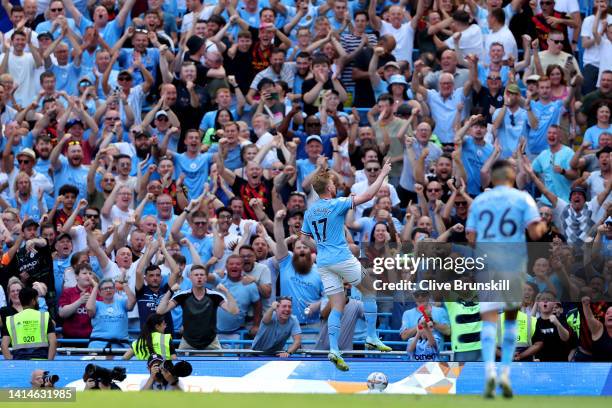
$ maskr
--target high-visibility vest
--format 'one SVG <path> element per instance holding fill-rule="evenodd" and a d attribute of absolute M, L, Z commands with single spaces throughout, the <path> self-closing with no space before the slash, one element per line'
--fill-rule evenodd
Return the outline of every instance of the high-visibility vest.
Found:
<path fill-rule="evenodd" d="M 448 312 L 451 326 L 451 347 L 454 352 L 461 352 L 472 351 L 481 349 L 480 334 L 482 327 L 482 321 L 480 315 L 480 305 L 476 303 L 465 304 L 461 302 L 445 302 L 445 306 Z"/>
<path fill-rule="evenodd" d="M 156 332 L 151 333 L 153 350 L 157 354 L 161 355 L 165 359 L 170 358 L 170 345 L 171 337 L 170 335 Z M 150 354 L 145 342 L 141 339 L 132 342 L 132 348 L 137 359 L 140 360 L 146 360 L 149 358 Z"/>
<path fill-rule="evenodd" d="M 522 348 L 528 347 L 532 345 L 531 339 L 535 331 L 537 318 L 533 316 L 527 316 L 527 314 L 518 310 L 516 318 L 516 331 L 517 335 L 516 340 L 516 346 Z M 502 344 L 503 340 L 504 329 L 503 326 L 505 318 L 505 313 L 502 313 L 499 318 L 500 322 L 498 325 L 498 344 Z"/>
<path fill-rule="evenodd" d="M 26 309 L 14 315 L 7 318 L 7 329 L 10 335 L 12 348 L 17 349 L 33 348 L 48 347 L 47 328 L 50 318 L 48 312 L 43 312 L 32 309 Z"/>

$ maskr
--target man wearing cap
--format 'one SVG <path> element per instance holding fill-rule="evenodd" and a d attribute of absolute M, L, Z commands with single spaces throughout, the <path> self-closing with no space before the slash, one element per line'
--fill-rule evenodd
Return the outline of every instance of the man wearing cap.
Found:
<path fill-rule="evenodd" d="M 27 219 L 22 223 L 23 241 L 15 256 L 16 260 L 16 274 L 25 285 L 31 287 L 34 282 L 39 282 L 44 283 L 47 287 L 46 303 L 52 316 L 55 316 L 55 307 L 57 299 L 56 295 L 51 248 L 46 239 L 39 236 L 39 224 L 31 219 Z"/>
<path fill-rule="evenodd" d="M 574 154 L 573 150 L 569 147 L 562 144 L 561 137 L 561 130 L 559 126 L 552 125 L 548 128 L 547 135 L 548 148 L 544 150 L 533 160 L 532 165 L 534 172 L 539 175 L 548 189 L 562 200 L 567 200 L 569 197 L 572 181 L 578 177 L 577 172 L 571 168 L 570 162 Z M 546 200 L 542 200 L 547 204 L 550 203 Z"/>
<path fill-rule="evenodd" d="M 425 11 L 425 2 L 421 1 L 417 2 L 416 14 L 407 22 L 405 22 L 405 9 L 400 5 L 392 5 L 389 9 L 389 22 L 382 19 L 376 14 L 377 0 L 373 0 L 369 3 L 368 13 L 371 25 L 374 29 L 380 31 L 380 35 L 390 34 L 396 39 L 397 45 L 393 53 L 398 61 L 406 61 L 412 66 L 412 59 L 415 31 L 416 33 L 418 23 Z"/>
<path fill-rule="evenodd" d="M 170 371 L 164 368 L 163 365 L 165 360 L 160 354 L 153 354 L 148 358 L 147 367 L 150 374 L 148 378 L 142 380 L 140 384 L 139 390 L 166 391 L 166 390 L 175 391 L 183 391 L 183 386 L 180 382 L 178 377 L 173 376 Z M 194 0 L 197 4 L 198 0 Z"/>
<path fill-rule="evenodd" d="M 587 193 L 585 189 L 581 187 L 573 187 L 569 193 L 569 203 L 549 190 L 545 184 L 538 177 L 529 163 L 526 163 L 525 169 L 540 191 L 552 204 L 554 211 L 553 216 L 553 220 L 559 231 L 566 236 L 568 244 L 581 245 L 585 242 L 586 238 L 590 236 L 594 226 L 599 220 L 603 212 L 604 204 L 610 200 L 609 195 L 612 190 L 612 182 L 607 181 L 604 191 L 587 201 Z"/>
<path fill-rule="evenodd" d="M 305 150 L 308 158 L 296 160 L 297 176 L 297 180 L 296 182 L 298 191 L 305 191 L 304 181 L 311 178 L 307 176 L 314 174 L 318 168 L 335 168 L 336 160 L 332 159 L 328 161 L 327 157 L 323 156 L 323 143 L 321 137 L 317 135 L 311 135 L 306 138 L 305 145 Z"/>
<path fill-rule="evenodd" d="M 56 253 L 53 260 L 53 270 L 55 286 L 58 299 L 61 296 L 64 284 L 64 271 L 71 266 L 71 260 L 74 250 L 72 238 L 69 233 L 62 233 L 56 238 L 55 245 L 55 249 Z"/>
<path fill-rule="evenodd" d="M 17 166 L 14 165 L 15 160 L 12 155 L 10 147 L 12 143 L 10 138 L 3 152 L 2 159 L 2 169 L 8 175 L 9 195 L 14 197 L 15 189 L 15 178 L 20 171 L 25 172 L 30 178 L 33 197 L 38 197 L 39 192 L 43 191 L 49 194 L 53 194 L 53 185 L 49 179 L 42 173 L 37 172 L 34 168 L 36 161 L 36 154 L 31 148 L 22 148 L 16 156 Z"/>
<path fill-rule="evenodd" d="M 528 126 L 532 128 L 538 128 L 538 123 L 532 111 L 527 111 L 520 106 L 520 88 L 514 83 L 507 86 L 505 92 L 503 102 L 503 106 L 495 110 L 492 116 L 493 124 L 493 132 L 500 143 L 502 148 L 500 159 L 505 159 L 511 157 L 513 153 L 517 150 L 520 139 L 527 134 Z"/>

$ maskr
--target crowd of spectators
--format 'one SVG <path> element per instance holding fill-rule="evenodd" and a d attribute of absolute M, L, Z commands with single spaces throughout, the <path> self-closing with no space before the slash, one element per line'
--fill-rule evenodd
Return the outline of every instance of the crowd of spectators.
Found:
<path fill-rule="evenodd" d="M 473 198 L 491 186 L 491 167 L 498 158 L 510 160 L 517 172 L 516 187 L 532 194 L 549 229 L 530 263 L 519 327 L 517 360 L 564 361 L 611 360 L 612 329 L 612 231 L 612 116 L 612 10 L 607 0 L 211 0 L 3 0 L 0 75 L 0 190 L 0 307 L 4 336 L 7 317 L 22 311 L 18 292 L 25 287 L 37 289 L 39 309 L 50 311 L 59 339 L 88 339 L 90 348 L 130 347 L 140 331 L 171 334 L 182 349 L 218 349 L 238 339 L 252 339 L 252 349 L 285 357 L 301 348 L 325 347 L 328 306 L 316 265 L 316 250 L 299 234 L 305 210 L 317 197 L 310 183 L 316 171 L 334 172 L 339 196 L 362 193 L 376 178 L 386 157 L 394 164 L 388 179 L 374 199 L 350 211 L 345 224 L 350 247 L 367 265 L 399 248 L 417 254 L 419 242 L 465 244 L 465 224 Z M 379 300 L 380 328 L 414 359 L 438 359 L 449 348 L 459 360 L 479 359 L 479 308 L 473 299 L 442 301 L 425 293 L 387 293 Z M 342 348 L 357 348 L 364 335 L 363 306 L 355 289 L 342 319 Z"/>

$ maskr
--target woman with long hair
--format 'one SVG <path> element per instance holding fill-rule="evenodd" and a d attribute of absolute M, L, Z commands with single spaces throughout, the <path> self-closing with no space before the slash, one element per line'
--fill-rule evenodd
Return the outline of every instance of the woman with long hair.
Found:
<path fill-rule="evenodd" d="M 131 348 L 121 357 L 125 360 L 129 360 L 132 356 L 136 356 L 138 360 L 147 360 L 151 354 L 156 354 L 160 355 L 165 359 L 170 359 L 174 360 L 177 358 L 175 349 L 172 343 L 172 338 L 170 334 L 165 334 L 166 324 L 164 316 L 154 313 L 149 316 L 142 327 L 138 339 L 131 343 Z"/>
<path fill-rule="evenodd" d="M 227 123 L 231 122 L 235 120 L 230 110 L 226 109 L 219 109 L 215 116 L 214 123 L 214 127 L 207 129 L 202 141 L 203 145 L 210 146 L 217 143 L 221 137 L 218 132 L 219 130 L 223 130 L 223 126 Z"/>
<path fill-rule="evenodd" d="M 6 318 L 16 314 L 23 310 L 19 298 L 19 292 L 25 287 L 18 277 L 13 276 L 8 280 L 7 287 L 8 301 L 5 307 L 0 308 L 0 328 L 5 324 Z"/>
<path fill-rule="evenodd" d="M 610 122 L 611 116 L 611 110 L 609 105 L 606 101 L 602 101 L 597 104 L 596 117 L 597 123 L 593 126 L 588 128 L 585 133 L 584 138 L 584 142 L 590 142 L 590 149 L 599 149 L 599 139 L 602 133 L 612 133 L 612 130 Z"/>
<path fill-rule="evenodd" d="M 551 100 L 555 101 L 558 100 L 564 100 L 569 93 L 569 88 L 565 76 L 563 69 L 558 64 L 552 64 L 546 67 L 546 76 L 550 77 L 551 83 Z"/>

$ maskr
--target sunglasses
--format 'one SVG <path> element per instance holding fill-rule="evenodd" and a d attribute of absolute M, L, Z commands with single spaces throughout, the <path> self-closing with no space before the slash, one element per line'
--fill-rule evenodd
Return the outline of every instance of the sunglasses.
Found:
<path fill-rule="evenodd" d="M 130 77 L 118 77 L 118 80 L 121 81 L 129 81 L 133 79 Z"/>
<path fill-rule="evenodd" d="M 559 45 L 563 44 L 563 40 L 560 40 L 548 39 L 552 42 L 558 45 Z"/>
<path fill-rule="evenodd" d="M 148 30 L 140 28 L 138 29 L 136 29 L 135 32 L 137 33 L 141 33 L 148 34 Z"/>
<path fill-rule="evenodd" d="M 68 145 L 71 146 L 77 145 L 81 145 L 81 142 L 77 140 L 78 141 L 72 141 L 68 142 Z"/>
<path fill-rule="evenodd" d="M 197 226 L 206 226 L 208 222 L 206 221 L 200 221 L 192 223 Z"/>
<path fill-rule="evenodd" d="M 100 216 L 97 214 L 85 214 L 85 217 L 88 218 L 97 218 Z"/>
<path fill-rule="evenodd" d="M 115 287 L 113 286 L 107 286 L 109 287 L 100 288 L 101 291 L 108 291 L 115 290 Z"/>
<path fill-rule="evenodd" d="M 487 79 L 488 80 L 494 81 L 499 80 L 501 80 L 501 77 L 496 77 L 488 76 Z"/>
<path fill-rule="evenodd" d="M 120 117 L 108 117 L 104 119 L 111 121 L 116 121 L 120 120 Z"/>
<path fill-rule="evenodd" d="M 552 215 L 552 213 L 542 212 L 538 213 L 541 215 L 539 216 L 546 217 L 551 217 Z"/>
<path fill-rule="evenodd" d="M 159 121 L 167 122 L 169 121 L 168 117 L 164 116 L 159 116 L 161 117 L 155 118 Z"/>
<path fill-rule="evenodd" d="M 51 8 L 50 11 L 55 12 L 60 12 L 64 10 L 63 8 Z"/>
<path fill-rule="evenodd" d="M 427 192 L 440 192 L 443 190 L 438 188 L 436 189 L 427 189 Z"/>
<path fill-rule="evenodd" d="M 456 201 L 455 204 L 455 206 L 461 207 L 462 206 L 467 206 L 467 202 L 465 201 Z"/>
<path fill-rule="evenodd" d="M 275 171 L 283 171 L 284 169 L 284 167 L 273 167 L 272 170 Z"/>
<path fill-rule="evenodd" d="M 18 163 L 21 164 L 30 164 L 31 162 L 31 160 L 23 159 L 18 159 Z"/>
<path fill-rule="evenodd" d="M 379 166 L 378 168 L 366 168 L 365 170 L 368 172 L 375 172 L 380 171 L 380 170 Z"/>
<path fill-rule="evenodd" d="M 516 126 L 515 119 L 515 118 L 514 114 L 510 114 L 510 118 L 509 116 L 511 126 Z"/>

